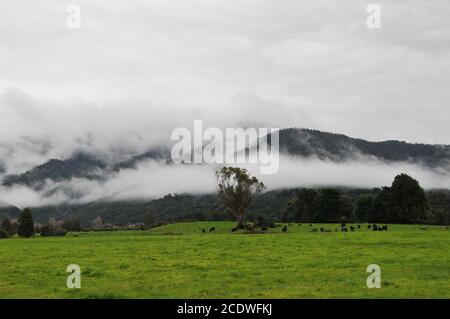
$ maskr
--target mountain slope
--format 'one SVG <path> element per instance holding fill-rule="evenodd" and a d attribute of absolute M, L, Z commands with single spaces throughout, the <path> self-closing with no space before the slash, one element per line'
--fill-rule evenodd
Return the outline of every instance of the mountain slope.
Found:
<path fill-rule="evenodd" d="M 16 175 L 9 175 L 4 178 L 2 184 L 4 186 L 11 186 L 17 184 L 31 186 L 38 188 L 47 180 L 58 181 L 67 180 L 73 178 L 97 179 L 101 178 L 100 172 L 106 168 L 106 164 L 90 155 L 80 153 L 66 160 L 53 159 L 22 174 Z"/>
<path fill-rule="evenodd" d="M 321 159 L 327 159 L 335 161 L 342 161 L 361 158 L 362 156 L 375 158 L 381 160 L 391 162 L 410 162 L 433 168 L 440 166 L 450 168 L 450 145 L 441 145 L 415 144 L 392 140 L 393 141 L 372 142 L 361 139 L 349 137 L 345 135 L 330 133 L 307 129 L 289 128 L 280 131 L 280 151 L 286 154 L 305 157 L 315 156 Z"/>
<path fill-rule="evenodd" d="M 323 160 L 329 160 L 338 162 L 350 160 L 370 160 L 375 159 L 387 162 L 407 162 L 421 165 L 430 169 L 440 169 L 450 173 L 450 145 L 413 144 L 400 141 L 394 141 L 372 142 L 361 139 L 349 137 L 345 135 L 298 128 L 288 128 L 279 131 L 280 147 L 280 152 L 286 155 L 302 157 L 313 157 Z M 135 169 L 140 163 L 150 160 L 161 161 L 167 164 L 171 162 L 169 147 L 156 147 L 144 153 L 133 156 L 126 160 L 106 165 L 106 161 L 91 155 L 80 153 L 66 160 L 53 159 L 22 174 L 5 176 L 2 182 L 2 186 L 23 185 L 31 186 L 38 189 L 48 180 L 55 181 L 61 181 L 73 178 L 100 179 L 106 178 L 112 173 L 116 173 L 125 169 Z"/>
<path fill-rule="evenodd" d="M 1 200 L 0 201 L 0 224 L 4 218 L 10 218 L 15 219 L 13 218 L 18 218 L 21 211 L 20 210 L 20 209 L 12 205 Z"/>

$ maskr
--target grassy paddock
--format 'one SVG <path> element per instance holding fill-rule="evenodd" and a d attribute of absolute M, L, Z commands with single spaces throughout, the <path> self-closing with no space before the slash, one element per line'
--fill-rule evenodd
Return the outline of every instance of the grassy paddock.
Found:
<path fill-rule="evenodd" d="M 284 234 L 279 226 L 265 234 L 229 233 L 235 223 L 219 222 L 197 222 L 167 225 L 146 231 L 131 231 L 70 234 L 63 238 L 0 239 L 0 298 L 360 298 L 450 298 L 450 231 L 444 227 L 427 226 L 427 230 L 421 230 L 419 225 L 391 225 L 388 232 L 372 232 L 364 224 L 361 231 L 345 233 L 336 232 L 322 233 L 311 232 L 312 228 L 324 227 L 334 230 L 338 225 L 294 225 Z M 82 272 L 82 289 L 68 289 L 65 284 L 67 276 L 65 270 L 68 264 L 79 264 Z M 381 267 L 382 289 L 368 289 L 366 285 L 366 267 L 370 264 L 377 264 Z M 216 226 L 216 233 L 202 233 L 201 228 L 207 229 Z"/>

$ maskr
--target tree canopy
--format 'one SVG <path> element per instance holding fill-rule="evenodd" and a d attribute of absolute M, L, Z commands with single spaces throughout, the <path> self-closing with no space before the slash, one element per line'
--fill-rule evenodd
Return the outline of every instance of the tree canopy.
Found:
<path fill-rule="evenodd" d="M 34 235 L 34 224 L 32 215 L 31 210 L 30 208 L 25 208 L 21 214 L 18 221 L 19 222 L 18 231 L 18 235 L 22 237 L 30 237 Z"/>
<path fill-rule="evenodd" d="M 265 185 L 255 177 L 250 175 L 250 173 L 246 169 L 234 167 L 224 167 L 216 172 L 218 194 L 224 204 L 238 221 L 238 227 L 242 227 L 245 222 L 245 214 L 255 195 L 261 192 L 265 189 Z"/>

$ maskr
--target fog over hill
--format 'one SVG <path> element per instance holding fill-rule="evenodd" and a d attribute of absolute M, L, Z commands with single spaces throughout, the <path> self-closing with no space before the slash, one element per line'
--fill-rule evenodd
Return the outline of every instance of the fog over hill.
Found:
<path fill-rule="evenodd" d="M 118 200 L 146 200 L 158 198 L 170 193 L 208 193 L 214 191 L 214 171 L 220 165 L 194 164 L 175 165 L 170 159 L 170 143 L 165 146 L 159 146 L 114 162 L 110 157 L 103 158 L 98 154 L 92 154 L 77 152 L 65 159 L 52 159 L 20 174 L 4 175 L 0 189 L 0 198 L 8 202 L 21 207 L 29 205 L 37 206 L 86 203 L 99 200 L 105 201 Z M 398 173 L 405 172 L 414 176 L 427 188 L 448 188 L 450 184 L 450 146 L 443 145 L 412 144 L 399 141 L 371 142 L 342 135 L 307 129 L 292 128 L 280 130 L 280 167 L 278 173 L 271 175 L 260 175 L 256 164 L 240 164 L 265 181 L 270 190 L 289 187 L 331 185 L 372 188 L 387 184 Z"/>
<path fill-rule="evenodd" d="M 169 155 L 172 145 L 169 140 L 175 128 L 187 128 L 191 133 L 194 120 L 202 120 L 205 128 L 227 129 L 239 127 L 280 128 L 280 165 L 277 174 L 261 176 L 254 165 L 241 164 L 263 180 L 271 191 L 287 187 L 335 185 L 368 188 L 389 185 L 397 174 L 404 172 L 414 177 L 426 188 L 449 188 L 450 118 L 448 79 L 450 72 L 450 7 L 445 0 L 382 1 L 382 28 L 367 27 L 367 3 L 355 0 L 347 1 L 323 0 L 319 2 L 283 1 L 206 1 L 176 0 L 176 6 L 166 1 L 81 1 L 83 20 L 81 29 L 67 28 L 65 5 L 49 0 L 45 3 L 17 0 L 2 8 L 0 60 L 0 197 L 7 205 L 42 207 L 48 212 L 64 213 L 76 207 L 114 201 L 145 202 L 160 199 L 170 193 L 208 194 L 215 191 L 214 172 L 219 165 L 174 165 Z M 171 197 L 164 203 L 174 203 Z"/>

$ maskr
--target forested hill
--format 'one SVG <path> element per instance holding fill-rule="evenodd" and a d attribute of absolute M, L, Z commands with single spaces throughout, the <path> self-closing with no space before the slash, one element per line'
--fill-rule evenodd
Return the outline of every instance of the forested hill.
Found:
<path fill-rule="evenodd" d="M 315 130 L 294 128 L 280 130 L 280 149 L 283 154 L 302 157 L 312 157 L 334 161 L 359 160 L 364 161 L 375 159 L 390 162 L 407 162 L 421 165 L 430 169 L 439 168 L 450 173 L 450 145 L 412 144 L 400 141 L 371 142 L 361 139 L 353 138 L 340 134 L 328 133 Z M 73 178 L 98 179 L 106 179 L 113 174 L 124 169 L 133 169 L 141 163 L 150 160 L 162 161 L 167 164 L 171 163 L 169 146 L 164 147 L 160 146 L 149 150 L 142 154 L 136 154 L 128 159 L 115 162 L 110 160 L 106 161 L 97 155 L 78 153 L 67 159 L 53 159 L 28 171 L 15 175 L 4 176 L 1 182 L 3 186 L 12 186 L 18 184 L 30 186 L 37 188 L 46 181 L 61 181 Z"/>
<path fill-rule="evenodd" d="M 286 154 L 300 156 L 304 157 L 315 156 L 321 159 L 327 159 L 337 161 L 341 161 L 355 159 L 364 159 L 364 157 L 369 157 L 390 162 L 409 162 L 419 164 L 429 168 L 443 167 L 450 171 L 450 145 L 413 144 L 395 140 L 378 142 L 372 142 L 362 139 L 349 137 L 345 135 L 323 132 L 316 130 L 293 128 L 280 130 L 280 148 L 282 152 Z"/>

